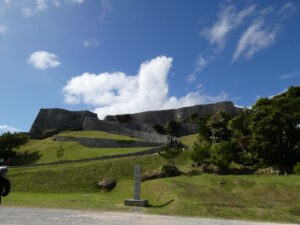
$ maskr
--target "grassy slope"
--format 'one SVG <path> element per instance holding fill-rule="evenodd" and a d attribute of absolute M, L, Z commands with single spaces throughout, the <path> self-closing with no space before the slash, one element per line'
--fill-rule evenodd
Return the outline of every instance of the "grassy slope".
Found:
<path fill-rule="evenodd" d="M 16 150 L 20 153 L 24 153 L 26 152 L 31 153 L 35 152 L 39 153 L 40 157 L 35 163 L 42 163 L 53 162 L 58 161 L 56 154 L 58 150 L 62 147 L 64 150 L 64 155 L 61 160 L 70 160 L 85 159 L 90 158 L 107 155 L 123 154 L 128 153 L 136 152 L 148 149 L 148 148 L 138 147 L 140 148 L 90 148 L 83 146 L 76 142 L 69 142 L 53 141 L 52 138 L 48 138 L 41 140 L 31 140 L 27 143 Z M 121 140 L 137 140 L 137 139 L 126 136 L 112 134 L 104 132 L 94 131 L 75 131 L 73 132 L 66 132 L 58 134 L 64 136 L 81 137 L 98 138 L 103 138 Z"/>
<path fill-rule="evenodd" d="M 190 147 L 190 149 L 196 140 L 196 138 L 197 134 L 194 134 L 190 135 L 184 136 L 180 138 L 183 144 L 184 144 Z"/>
<path fill-rule="evenodd" d="M 116 139 L 114 140 L 140 140 L 132 137 L 121 135 L 113 134 L 105 132 L 97 131 L 70 131 L 68 132 L 64 132 L 57 134 L 60 136 L 78 137 L 95 138 Z"/>
<path fill-rule="evenodd" d="M 147 208 L 146 212 L 160 214 L 213 217 L 236 218 L 260 220 L 267 220 L 293 222 L 300 222 L 300 181 L 299 176 L 270 176 L 256 175 L 222 176 L 226 183 L 221 188 L 218 184 L 219 175 L 203 174 L 192 176 L 183 175 L 179 177 L 152 180 L 142 183 L 142 198 L 149 199 L 153 207 Z M 56 207 L 86 209 L 117 210 L 130 210 L 122 205 L 125 198 L 132 198 L 133 186 L 133 168 L 135 164 L 141 164 L 143 171 L 159 169 L 164 162 L 157 154 L 139 157 L 71 164 L 31 168 L 18 168 L 10 169 L 9 176 L 12 183 L 12 194 L 3 201 L 3 205 L 27 205 L 41 207 Z M 118 180 L 117 188 L 108 193 L 97 190 L 96 183 L 102 177 L 112 177 Z M 188 172 L 191 168 L 190 153 L 188 150 L 177 160 L 177 164 L 181 170 Z"/>

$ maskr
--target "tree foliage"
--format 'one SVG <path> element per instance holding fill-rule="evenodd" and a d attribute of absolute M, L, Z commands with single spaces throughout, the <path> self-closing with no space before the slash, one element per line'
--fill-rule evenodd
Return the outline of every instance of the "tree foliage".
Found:
<path fill-rule="evenodd" d="M 164 145 L 162 150 L 159 154 L 161 157 L 167 160 L 169 164 L 175 167 L 175 160 L 178 156 L 182 154 L 183 150 L 183 146 L 182 145 L 177 143 L 178 144 L 173 144 L 172 146 Z"/>
<path fill-rule="evenodd" d="M 6 132 L 0 136 L 0 158 L 7 159 L 12 159 L 16 157 L 16 153 L 13 149 L 18 147 L 21 145 L 25 144 L 29 139 L 30 138 L 26 135 L 18 133 L 14 133 Z"/>
<path fill-rule="evenodd" d="M 243 109 L 235 117 L 231 118 L 224 112 L 218 112 L 207 120 L 203 120 L 199 125 L 200 126 L 199 135 L 202 139 L 197 139 L 193 149 L 192 159 L 197 162 L 203 162 L 203 159 L 208 155 L 200 146 L 208 145 L 207 142 L 211 143 L 210 151 L 210 155 L 215 154 L 215 157 L 225 168 L 232 160 L 240 164 L 260 166 L 276 166 L 288 168 L 292 168 L 297 162 L 300 162 L 300 87 L 290 87 L 287 91 L 271 98 L 262 98 L 258 100 L 251 109 Z M 209 134 L 211 138 L 207 138 Z"/>
<path fill-rule="evenodd" d="M 219 142 L 228 140 L 230 137 L 230 133 L 227 127 L 228 123 L 230 119 L 229 115 L 225 112 L 221 111 L 218 111 L 216 114 L 209 118 L 209 119 L 207 122 L 207 127 L 208 127 L 210 131 L 212 136 L 211 137 L 214 143 L 215 142 Z"/>
<path fill-rule="evenodd" d="M 203 139 L 202 135 L 199 134 L 192 148 L 192 153 L 191 157 L 193 161 L 200 165 L 204 163 L 206 160 L 210 158 L 210 149 L 211 145 L 207 140 Z"/>

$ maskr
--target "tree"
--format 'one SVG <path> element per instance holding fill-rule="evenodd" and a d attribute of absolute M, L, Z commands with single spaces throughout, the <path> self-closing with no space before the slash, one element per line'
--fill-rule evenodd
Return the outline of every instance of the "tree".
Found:
<path fill-rule="evenodd" d="M 180 171 L 178 169 L 175 164 L 175 160 L 183 151 L 183 147 L 180 143 L 176 143 L 171 146 L 164 145 L 162 150 L 159 154 L 161 157 L 167 160 L 168 164 L 162 166 L 162 172 L 167 176 L 175 176 L 180 175 Z"/>
<path fill-rule="evenodd" d="M 228 128 L 231 133 L 232 136 L 231 141 L 235 143 L 236 145 L 236 151 L 234 155 L 234 161 L 241 164 L 248 165 L 253 165 L 256 161 L 256 155 L 254 150 L 253 152 L 250 146 L 251 138 L 251 134 L 250 125 L 252 112 L 250 109 L 244 108 L 240 113 L 230 120 L 228 124 Z"/>
<path fill-rule="evenodd" d="M 253 107 L 253 110 L 251 118 L 250 129 L 252 134 L 250 147 L 256 151 L 263 164 L 268 165 L 286 166 L 289 167 L 293 166 L 298 161 L 300 161 L 300 130 L 296 128 L 300 125 L 300 87 L 290 87 L 287 92 L 278 95 L 270 99 L 266 98 L 259 99 Z"/>
<path fill-rule="evenodd" d="M 212 133 L 207 124 L 208 124 L 209 117 L 199 117 L 198 120 L 199 130 L 199 134 L 202 138 L 203 139 L 208 142 L 211 142 L 211 139 Z"/>
<path fill-rule="evenodd" d="M 29 139 L 30 138 L 26 135 L 18 133 L 14 133 L 6 132 L 0 136 L 0 158 L 9 159 L 15 158 L 16 157 L 16 153 L 13 149 L 18 147 L 21 145 L 25 144 Z"/>
<path fill-rule="evenodd" d="M 171 147 L 166 145 L 163 146 L 162 150 L 159 154 L 160 156 L 168 161 L 168 163 L 174 167 L 175 167 L 175 160 L 178 156 L 182 154 L 183 150 L 183 146 L 182 145 L 177 143 L 178 144 L 173 144 Z"/>
<path fill-rule="evenodd" d="M 173 136 L 176 136 L 178 133 L 180 126 L 181 125 L 177 122 L 173 120 L 172 121 L 168 121 L 165 127 L 165 133 L 169 134 Z"/>
<path fill-rule="evenodd" d="M 207 141 L 203 139 L 202 135 L 199 134 L 192 148 L 192 153 L 191 157 L 194 162 L 201 165 L 202 164 L 208 159 L 210 158 L 210 150 L 211 144 Z"/>
<path fill-rule="evenodd" d="M 212 136 L 213 142 L 218 142 L 225 141 L 229 140 L 230 136 L 230 133 L 227 127 L 230 118 L 229 115 L 225 112 L 221 111 L 217 111 L 217 112 L 215 115 L 210 117 L 207 123 L 207 126 L 211 132 Z"/>
<path fill-rule="evenodd" d="M 230 164 L 233 160 L 233 158 L 235 150 L 235 143 L 234 143 L 230 141 L 223 141 L 219 143 L 214 143 L 212 146 L 212 151 L 216 153 L 216 163 L 220 168 L 222 171 L 226 171 L 229 167 Z"/>

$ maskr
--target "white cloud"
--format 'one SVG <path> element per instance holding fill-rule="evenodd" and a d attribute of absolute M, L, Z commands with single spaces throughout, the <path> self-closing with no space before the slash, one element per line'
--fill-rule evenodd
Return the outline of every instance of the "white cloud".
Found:
<path fill-rule="evenodd" d="M 47 51 L 36 51 L 31 54 L 27 60 L 27 62 L 35 66 L 36 69 L 44 70 L 49 68 L 53 68 L 58 66 L 61 64 L 58 59 L 58 58 L 55 54 L 46 52 Z"/>
<path fill-rule="evenodd" d="M 73 104 L 84 103 L 89 104 L 96 108 L 94 110 L 98 115 L 102 119 L 105 115 L 109 115 L 129 113 L 133 113 L 150 110 L 157 110 L 189 106 L 197 104 L 221 101 L 227 99 L 227 94 L 222 92 L 217 96 L 209 96 L 199 91 L 191 92 L 180 98 L 168 95 L 168 88 L 167 77 L 172 64 L 172 58 L 161 56 L 141 64 L 140 68 L 137 75 L 128 75 L 122 72 L 93 74 L 87 73 L 71 78 L 63 89 L 64 99 L 66 103 Z"/>
<path fill-rule="evenodd" d="M 91 38 L 93 39 L 83 41 L 83 45 L 86 47 L 98 47 L 100 44 L 98 40 L 94 38 Z"/>
<path fill-rule="evenodd" d="M 242 23 L 244 19 L 253 13 L 255 9 L 255 8 L 254 4 L 240 11 L 237 11 L 235 6 L 234 5 L 231 5 L 224 7 L 222 11 L 219 13 L 217 22 L 210 28 L 207 28 L 203 30 L 202 35 L 205 36 L 212 46 L 213 45 L 217 45 L 219 49 L 223 49 L 225 47 L 226 37 L 230 31 L 234 30 L 236 28 Z"/>
<path fill-rule="evenodd" d="M 113 10 L 112 5 L 110 0 L 100 0 L 101 8 L 101 9 L 99 17 L 101 22 L 103 22 L 107 19 L 106 18 L 111 11 Z"/>
<path fill-rule="evenodd" d="M 0 123 L 0 135 L 2 133 L 9 132 L 7 131 L 12 132 L 16 132 L 21 131 L 19 129 L 6 125 L 1 125 Z"/>
<path fill-rule="evenodd" d="M 233 61 L 235 61 L 239 56 L 243 54 L 248 58 L 252 57 L 254 54 L 263 49 L 274 43 L 276 37 L 278 33 L 278 28 L 276 27 L 272 29 L 268 29 L 265 25 L 263 20 L 261 19 L 253 22 L 248 28 L 242 35 L 240 39 L 236 49 L 233 56 Z"/>
<path fill-rule="evenodd" d="M 61 4 L 60 0 L 52 0 L 52 4 L 56 7 L 60 7 L 61 5 Z"/>
<path fill-rule="evenodd" d="M 196 74 L 202 71 L 206 66 L 208 62 L 200 53 L 196 58 L 195 63 L 194 69 L 192 73 L 188 76 L 188 79 L 187 77 L 189 83 L 194 82 L 192 81 L 196 80 Z"/>
<path fill-rule="evenodd" d="M 298 70 L 297 72 L 284 74 L 280 76 L 279 75 L 279 79 L 289 79 L 295 77 L 300 76 L 300 72 Z"/>
<path fill-rule="evenodd" d="M 81 4 L 85 1 L 83 0 L 72 0 L 72 2 L 76 3 Z"/>
<path fill-rule="evenodd" d="M 37 13 L 44 11 L 46 11 L 48 7 L 45 0 L 35 0 L 34 2 L 34 6 L 30 7 L 23 7 L 22 10 L 23 14 L 27 17 L 31 16 Z"/>
<path fill-rule="evenodd" d="M 291 2 L 287 2 L 289 3 L 284 4 L 281 8 L 278 13 L 282 15 L 283 14 L 289 13 L 290 12 L 294 10 L 295 10 L 296 6 Z"/>
<path fill-rule="evenodd" d="M 6 34 L 7 32 L 7 27 L 4 25 L 0 25 L 0 34 Z"/>

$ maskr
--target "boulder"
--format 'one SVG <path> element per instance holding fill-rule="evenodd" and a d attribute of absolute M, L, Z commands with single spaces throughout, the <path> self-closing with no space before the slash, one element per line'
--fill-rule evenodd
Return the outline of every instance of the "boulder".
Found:
<path fill-rule="evenodd" d="M 211 163 L 207 164 L 208 163 L 203 163 L 200 168 L 201 171 L 207 173 L 218 173 L 220 172 L 220 168 L 216 165 Z"/>
<path fill-rule="evenodd" d="M 101 189 L 106 191 L 110 191 L 116 186 L 117 182 L 117 180 L 115 179 L 108 178 L 104 178 L 100 181 L 99 181 L 97 185 L 99 189 Z"/>

